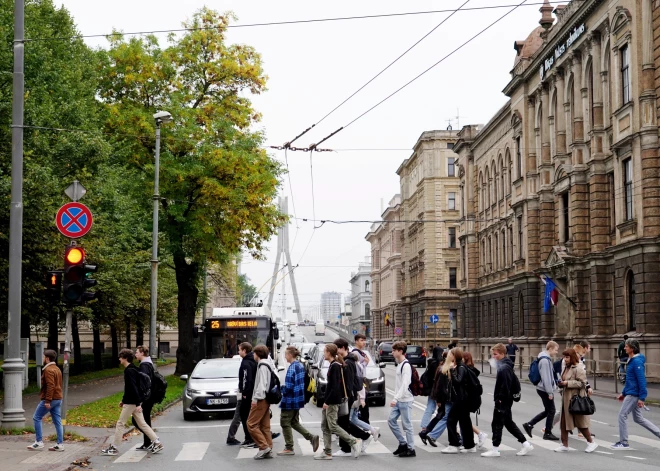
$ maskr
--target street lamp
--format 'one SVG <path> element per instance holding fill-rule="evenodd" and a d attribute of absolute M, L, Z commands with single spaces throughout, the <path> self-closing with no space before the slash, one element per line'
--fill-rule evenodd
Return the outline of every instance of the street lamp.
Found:
<path fill-rule="evenodd" d="M 158 264 L 158 215 L 160 198 L 159 193 L 160 144 L 160 127 L 162 123 L 173 121 L 172 115 L 168 112 L 164 111 L 159 111 L 153 115 L 156 123 L 155 173 L 154 178 L 153 213 L 152 246 L 151 275 L 150 323 L 149 342 L 149 347 L 151 355 L 155 354 L 157 359 L 159 353 L 156 348 L 157 302 Z"/>

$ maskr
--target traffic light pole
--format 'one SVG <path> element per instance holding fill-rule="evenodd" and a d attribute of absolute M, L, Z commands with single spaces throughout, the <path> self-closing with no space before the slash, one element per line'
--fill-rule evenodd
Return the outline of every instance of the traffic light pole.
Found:
<path fill-rule="evenodd" d="M 67 308 L 66 315 L 65 341 L 64 352 L 63 375 L 63 398 L 61 412 L 61 417 L 63 428 L 66 428 L 66 417 L 68 402 L 68 394 L 69 372 L 70 365 L 69 363 L 70 349 L 72 330 L 72 318 L 73 312 L 71 308 Z"/>
<path fill-rule="evenodd" d="M 4 428 L 23 428 L 25 424 L 25 413 L 22 402 L 23 378 L 25 366 L 20 354 L 22 275 L 23 185 L 23 141 L 24 107 L 24 0 L 14 0 L 14 41 L 13 45 L 14 57 L 12 111 L 12 149 L 11 194 L 9 238 L 8 324 L 8 331 L 6 359 L 3 365 L 4 377 L 4 406 L 1 425 Z"/>

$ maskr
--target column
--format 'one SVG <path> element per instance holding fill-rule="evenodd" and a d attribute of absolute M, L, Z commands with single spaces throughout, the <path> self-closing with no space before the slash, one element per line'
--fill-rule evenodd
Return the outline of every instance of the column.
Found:
<path fill-rule="evenodd" d="M 541 162 L 543 164 L 551 163 L 550 146 L 550 130 L 548 117 L 549 115 L 549 89 L 547 85 L 542 85 L 541 94 L 542 122 L 540 123 L 542 144 L 541 157 L 542 155 Z"/>
<path fill-rule="evenodd" d="M 557 91 L 555 119 L 555 126 L 557 130 L 557 135 L 556 139 L 557 145 L 557 155 L 562 155 L 566 154 L 566 115 L 564 110 L 565 96 L 565 92 L 564 69 L 557 69 L 555 76 L 555 84 Z"/>

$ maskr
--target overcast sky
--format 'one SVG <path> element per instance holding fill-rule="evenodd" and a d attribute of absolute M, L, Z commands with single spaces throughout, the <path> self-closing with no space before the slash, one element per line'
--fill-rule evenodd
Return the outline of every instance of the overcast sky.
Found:
<path fill-rule="evenodd" d="M 514 40 L 524 40 L 538 24 L 540 0 L 527 0 L 532 6 L 523 6 L 394 97 L 324 143 L 322 147 L 336 149 L 401 149 L 374 151 L 344 151 L 313 155 L 315 205 L 313 205 L 309 153 L 288 153 L 292 191 L 287 178 L 283 181 L 282 194 L 289 197 L 289 212 L 293 216 L 292 192 L 297 217 L 312 219 L 315 211 L 316 219 L 371 220 L 380 219 L 382 198 L 386 204 L 400 189 L 396 170 L 411 150 L 423 130 L 446 129 L 450 118 L 455 129 L 458 109 L 461 125 L 487 122 L 507 100 L 501 91 L 508 82 L 515 55 Z M 292 25 L 233 28 L 228 35 L 229 42 L 249 44 L 262 54 L 269 90 L 254 99 L 255 108 L 264 115 L 260 125 L 266 132 L 268 145 L 281 145 L 317 121 L 448 16 L 449 12 L 395 17 Z M 83 34 L 108 33 L 114 28 L 126 32 L 180 28 L 181 22 L 204 5 L 220 11 L 234 11 L 240 24 L 436 10 L 456 9 L 466 0 L 350 1 L 317 2 L 313 1 L 116 0 L 110 3 L 85 0 L 59 0 L 69 9 Z M 351 273 L 371 250 L 364 238 L 371 224 L 326 224 L 315 231 L 311 222 L 293 221 L 290 227 L 293 263 L 301 265 L 295 272 L 302 309 L 319 304 L 322 291 L 348 292 Z M 307 146 L 345 125 L 469 39 L 511 8 L 458 12 L 385 73 L 294 145 Z M 241 268 L 258 288 L 270 280 L 276 255 L 276 240 L 272 239 L 264 262 L 245 258 Z M 523 0 L 470 0 L 464 8 L 516 4 Z M 89 39 L 88 45 L 105 48 L 105 39 Z M 274 309 L 280 309 L 281 285 L 276 290 Z M 294 306 L 288 278 L 286 306 Z M 273 150 L 273 156 L 283 161 L 284 153 Z M 261 296 L 265 301 L 269 283 Z"/>

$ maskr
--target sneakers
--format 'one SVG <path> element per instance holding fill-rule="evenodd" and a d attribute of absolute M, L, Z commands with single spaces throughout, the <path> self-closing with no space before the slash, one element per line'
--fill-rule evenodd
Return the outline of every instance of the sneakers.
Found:
<path fill-rule="evenodd" d="M 399 444 L 398 448 L 392 453 L 396 456 L 397 456 L 401 453 L 407 449 L 407 445 L 403 444 Z"/>
<path fill-rule="evenodd" d="M 351 455 L 351 453 L 349 452 L 345 452 L 341 450 L 338 450 L 331 455 L 334 457 L 345 457 Z"/>
<path fill-rule="evenodd" d="M 453 446 L 449 446 L 440 451 L 442 452 L 440 453 L 447 454 L 458 454 L 459 452 L 459 451 L 458 447 Z"/>
<path fill-rule="evenodd" d="M 564 453 L 569 451 L 571 450 L 567 447 L 562 445 L 560 446 L 553 451 L 560 453 Z"/>
<path fill-rule="evenodd" d="M 48 448 L 49 451 L 65 452 L 64 448 L 63 444 L 55 444 L 57 445 Z"/>
<path fill-rule="evenodd" d="M 399 458 L 403 458 L 416 457 L 416 453 L 414 449 L 406 448 L 403 452 L 398 455 Z"/>
<path fill-rule="evenodd" d="M 254 457 L 255 460 L 259 460 L 266 459 L 269 454 L 272 452 L 271 448 L 266 448 L 257 452 L 257 453 Z"/>
<path fill-rule="evenodd" d="M 318 450 L 320 443 L 320 437 L 317 435 L 316 435 L 312 437 L 311 442 L 313 448 L 313 452 L 315 452 Z"/>
<path fill-rule="evenodd" d="M 331 460 L 333 459 L 332 455 L 326 454 L 327 453 L 322 453 L 322 454 L 314 456 L 314 460 Z"/>
<path fill-rule="evenodd" d="M 620 441 L 610 446 L 610 449 L 617 450 L 625 450 L 630 448 L 630 444 L 629 446 L 628 442 L 622 442 Z"/>
<path fill-rule="evenodd" d="M 143 445 L 136 447 L 135 450 L 140 451 L 150 451 L 152 446 L 151 444 L 149 445 L 144 445 L 143 443 Z"/>
<path fill-rule="evenodd" d="M 499 450 L 497 449 L 492 449 L 488 451 L 481 454 L 482 457 L 499 457 L 501 456 Z"/>
<path fill-rule="evenodd" d="M 280 436 L 282 434 L 278 432 L 272 432 L 271 435 L 271 439 L 274 440 Z"/>
<path fill-rule="evenodd" d="M 426 432 L 423 431 L 418 434 L 424 445 L 427 445 L 428 436 L 427 436 Z"/>
<path fill-rule="evenodd" d="M 44 445 L 43 442 L 38 442 L 36 441 L 31 445 L 26 448 L 29 450 L 35 451 L 44 449 Z"/>
<path fill-rule="evenodd" d="M 101 450 L 101 455 L 112 456 L 114 456 L 118 454 L 118 450 L 112 445 L 111 445 L 106 448 Z"/>
<path fill-rule="evenodd" d="M 252 442 L 248 442 L 244 441 L 241 445 L 241 448 L 246 449 L 252 449 L 257 448 L 257 447 L 256 443 Z"/>
<path fill-rule="evenodd" d="M 522 447 L 520 451 L 515 455 L 519 456 L 524 456 L 526 455 L 534 449 L 532 445 L 528 442 L 525 442 Z"/>
<path fill-rule="evenodd" d="M 463 448 L 460 449 L 460 453 L 476 453 L 476 446 L 469 449 Z"/>
<path fill-rule="evenodd" d="M 157 441 L 152 444 L 150 448 L 151 448 L 150 451 L 152 454 L 156 454 L 160 452 L 164 449 L 164 447 L 160 441 Z"/>
<path fill-rule="evenodd" d="M 556 436 L 550 432 L 543 434 L 543 439 L 546 440 L 555 441 L 559 441 L 560 439 Z"/>
<path fill-rule="evenodd" d="M 598 444 L 593 441 L 592 442 L 588 444 L 585 450 L 586 453 L 591 453 L 597 449 L 598 448 Z"/>
<path fill-rule="evenodd" d="M 351 447 L 351 453 L 353 458 L 355 459 L 359 458 L 360 454 L 361 454 L 362 440 L 356 440 L 354 444 Z"/>
<path fill-rule="evenodd" d="M 380 432 L 380 428 L 378 427 L 372 427 L 371 431 L 370 432 L 375 442 L 379 442 L 378 441 L 381 435 Z"/>
<path fill-rule="evenodd" d="M 437 448 L 436 440 L 432 438 L 427 436 L 427 439 L 429 443 L 432 447 Z"/>
<path fill-rule="evenodd" d="M 369 445 L 373 439 L 373 437 L 369 437 L 368 439 L 364 440 L 362 440 L 361 451 L 361 453 L 365 453 Z"/>
<path fill-rule="evenodd" d="M 525 431 L 526 431 L 530 438 L 533 438 L 532 432 L 533 426 L 528 423 L 524 423 L 522 424 Z"/>
<path fill-rule="evenodd" d="M 294 450 L 286 449 L 286 448 L 280 452 L 277 453 L 278 456 L 294 456 L 295 454 Z"/>
<path fill-rule="evenodd" d="M 482 449 L 486 448 L 485 447 L 485 440 L 487 439 L 488 435 L 484 432 L 480 432 L 478 435 L 478 441 L 477 448 Z"/>
<path fill-rule="evenodd" d="M 238 440 L 234 438 L 228 438 L 226 444 L 230 446 L 234 446 L 241 445 L 241 442 Z"/>

